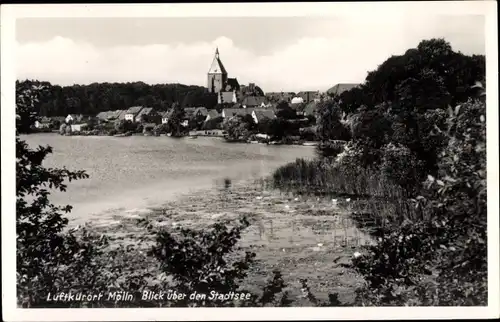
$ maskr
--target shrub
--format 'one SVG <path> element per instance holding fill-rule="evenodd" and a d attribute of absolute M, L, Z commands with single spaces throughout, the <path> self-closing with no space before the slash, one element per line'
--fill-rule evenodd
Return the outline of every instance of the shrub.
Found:
<path fill-rule="evenodd" d="M 222 127 L 223 120 L 224 120 L 222 116 L 221 116 L 214 118 L 207 121 L 203 123 L 202 129 L 205 130 L 210 130 L 221 129 Z"/>
<path fill-rule="evenodd" d="M 410 149 L 404 146 L 390 143 L 382 147 L 381 151 L 382 155 L 382 159 L 380 167 L 382 174 L 386 176 L 390 180 L 401 187 L 407 192 L 411 194 L 416 192 L 421 181 L 421 163 Z"/>
<path fill-rule="evenodd" d="M 415 206 L 428 215 L 418 221 L 411 221 L 404 225 L 391 226 L 384 228 L 378 244 L 367 249 L 367 254 L 353 265 L 367 279 L 367 286 L 359 291 L 358 301 L 365 305 L 485 305 L 487 301 L 487 275 L 486 172 L 486 145 L 485 104 L 479 101 L 471 101 L 464 104 L 449 117 L 447 130 L 440 129 L 441 133 L 447 133 L 448 143 L 438 159 L 439 171 L 438 179 L 429 174 L 422 195 L 413 200 Z M 427 279 L 430 283 L 423 283 Z"/>
<path fill-rule="evenodd" d="M 223 129 L 227 132 L 226 138 L 230 141 L 247 141 L 250 137 L 252 133 L 253 123 L 253 119 L 249 116 L 242 116 L 238 115 L 230 118 L 224 121 L 223 125 Z"/>

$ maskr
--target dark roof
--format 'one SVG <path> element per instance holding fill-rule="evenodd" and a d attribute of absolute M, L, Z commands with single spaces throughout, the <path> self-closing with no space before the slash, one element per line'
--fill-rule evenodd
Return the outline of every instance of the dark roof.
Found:
<path fill-rule="evenodd" d="M 315 115 L 317 112 L 317 103 L 313 101 L 312 101 L 305 106 L 304 110 L 304 114 L 307 115 Z"/>
<path fill-rule="evenodd" d="M 290 101 L 295 95 L 295 93 L 291 92 L 268 92 L 264 95 L 268 98 L 272 100 L 280 101 L 281 100 Z"/>
<path fill-rule="evenodd" d="M 228 78 L 226 84 L 226 91 L 230 91 L 234 90 L 236 91 L 240 90 L 240 86 L 236 78 Z"/>
<path fill-rule="evenodd" d="M 101 112 L 96 115 L 97 118 L 101 120 L 107 120 L 108 118 L 108 114 L 109 116 L 110 111 L 104 111 L 106 112 Z"/>
<path fill-rule="evenodd" d="M 224 115 L 227 119 L 227 117 L 231 117 L 237 115 L 251 115 L 251 114 L 254 109 L 250 108 L 229 108 L 223 110 Z"/>
<path fill-rule="evenodd" d="M 203 107 L 197 107 L 195 111 L 193 112 L 196 114 L 200 114 L 204 116 L 205 116 L 209 113 L 208 112 L 207 108 Z"/>
<path fill-rule="evenodd" d="M 108 115 L 108 119 L 119 119 L 123 116 L 124 119 L 125 115 L 125 111 L 123 110 L 117 110 L 110 112 Z"/>
<path fill-rule="evenodd" d="M 142 109 L 141 109 L 139 113 L 138 113 L 136 117 L 140 117 L 144 115 L 148 115 L 152 113 L 153 111 L 154 113 L 154 109 L 150 107 L 146 107 Z"/>
<path fill-rule="evenodd" d="M 40 117 L 37 121 L 41 123 L 50 123 L 52 121 L 49 117 L 43 116 L 41 117 Z"/>
<path fill-rule="evenodd" d="M 118 110 L 116 111 L 117 117 L 119 120 L 123 120 L 124 119 L 126 114 L 126 110 Z"/>
<path fill-rule="evenodd" d="M 184 108 L 185 113 L 185 117 L 191 117 L 193 115 L 197 108 L 191 107 L 188 107 Z"/>
<path fill-rule="evenodd" d="M 52 120 L 55 120 L 63 122 L 65 121 L 65 117 L 63 116 L 54 116 L 49 118 Z"/>
<path fill-rule="evenodd" d="M 361 84 L 348 83 L 344 83 L 342 84 L 338 84 L 327 90 L 327 94 L 335 96 L 340 94 L 351 89 L 360 85 Z"/>
<path fill-rule="evenodd" d="M 142 109 L 144 107 L 140 106 L 133 106 L 135 107 L 130 107 L 126 112 L 126 114 L 135 114 L 139 113 Z"/>
<path fill-rule="evenodd" d="M 262 96 L 247 96 L 242 100 L 241 104 L 243 105 L 250 106 L 260 106 L 261 104 L 266 102 L 266 97 Z"/>
<path fill-rule="evenodd" d="M 208 111 L 208 117 L 209 115 L 211 119 L 215 118 L 220 117 L 223 115 L 216 110 L 217 109 L 213 109 Z"/>
<path fill-rule="evenodd" d="M 319 97 L 320 96 L 319 91 L 301 91 L 295 96 L 300 97 L 307 103 Z"/>
<path fill-rule="evenodd" d="M 261 120 L 265 118 L 267 118 L 271 119 L 276 117 L 275 112 L 273 109 L 255 109 L 254 112 L 257 119 L 257 120 Z"/>

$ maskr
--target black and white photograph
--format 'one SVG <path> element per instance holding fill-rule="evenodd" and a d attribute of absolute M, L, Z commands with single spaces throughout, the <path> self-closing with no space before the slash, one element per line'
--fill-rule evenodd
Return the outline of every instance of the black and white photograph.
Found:
<path fill-rule="evenodd" d="M 135 4 L 109 5 L 2 5 L 2 298 L 5 321 L 209 319 L 224 320 L 322 318 L 499 317 L 498 222 L 498 57 L 496 1 L 448 1 L 444 2 Z"/>

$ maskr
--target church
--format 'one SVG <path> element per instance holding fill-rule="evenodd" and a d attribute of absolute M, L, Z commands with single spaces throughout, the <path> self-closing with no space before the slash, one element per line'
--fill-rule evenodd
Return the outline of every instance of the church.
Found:
<path fill-rule="evenodd" d="M 263 93 L 261 89 L 257 87 L 254 83 L 250 83 L 249 86 L 240 86 L 236 78 L 229 78 L 226 70 L 220 58 L 219 51 L 217 47 L 213 61 L 207 74 L 207 83 L 208 93 L 217 94 L 217 100 L 218 104 L 234 104 L 243 103 L 244 108 L 248 104 L 244 104 L 247 101 L 244 96 L 254 96 L 263 97 Z"/>
<path fill-rule="evenodd" d="M 240 89 L 240 86 L 236 78 L 228 78 L 228 74 L 220 58 L 219 51 L 217 47 L 213 61 L 207 74 L 207 86 L 209 93 L 217 94 L 218 98 L 218 104 L 229 103 L 238 103 L 238 93 Z"/>

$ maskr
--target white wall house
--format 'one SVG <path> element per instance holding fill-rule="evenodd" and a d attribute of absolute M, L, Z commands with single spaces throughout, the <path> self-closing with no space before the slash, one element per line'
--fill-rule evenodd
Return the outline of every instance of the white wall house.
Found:
<path fill-rule="evenodd" d="M 67 123 L 74 122 L 76 118 L 74 115 L 70 114 L 66 117 L 65 122 Z"/>
<path fill-rule="evenodd" d="M 143 108 L 142 106 L 136 106 L 129 108 L 125 113 L 125 120 L 133 122 L 135 121 L 135 118 Z"/>

